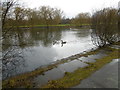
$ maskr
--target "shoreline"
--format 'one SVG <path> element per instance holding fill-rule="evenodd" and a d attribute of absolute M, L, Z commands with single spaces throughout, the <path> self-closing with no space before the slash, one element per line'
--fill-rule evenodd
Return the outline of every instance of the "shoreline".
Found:
<path fill-rule="evenodd" d="M 106 47 L 105 50 L 107 55 L 98 59 L 94 59 L 97 61 L 93 62 L 84 62 L 89 65 L 88 66 L 81 68 L 79 68 L 72 72 L 66 72 L 64 76 L 62 78 L 55 80 L 51 80 L 47 82 L 47 84 L 41 86 L 40 88 L 70 88 L 77 85 L 81 83 L 81 81 L 87 78 L 100 69 L 107 64 L 116 59 L 119 59 L 120 57 L 118 54 L 120 49 L 120 48 L 118 49 L 113 48 L 109 47 Z"/>
<path fill-rule="evenodd" d="M 31 71 L 24 72 L 19 74 L 14 75 L 10 77 L 3 79 L 4 80 L 2 81 L 7 80 L 11 78 L 15 78 L 13 77 L 19 76 L 23 74 L 30 73 L 37 70 L 44 68 L 46 68 L 52 65 L 57 65 L 65 63 L 69 61 L 71 61 L 80 57 L 89 55 L 94 54 L 94 51 L 97 51 L 98 48 L 96 47 L 92 48 L 87 50 L 88 51 L 84 51 L 80 53 L 78 53 L 67 57 L 61 58 L 63 59 L 58 59 L 48 64 L 40 66 L 37 68 Z"/>
<path fill-rule="evenodd" d="M 23 81 L 30 78 L 36 77 L 38 75 L 42 75 L 43 73 L 56 67 L 60 64 L 62 64 L 70 60 L 71 61 L 75 59 L 79 58 L 83 56 L 88 57 L 86 56 L 94 54 L 98 52 L 99 52 L 100 49 L 98 48 L 96 49 L 91 49 L 88 51 L 73 55 L 66 58 L 61 59 L 54 62 L 52 64 L 46 65 L 42 67 L 38 68 L 33 71 L 20 74 L 17 75 L 6 79 L 4 80 L 3 81 L 3 87 L 7 85 L 6 84 L 11 82 L 12 81 L 19 83 L 19 81 L 23 80 Z"/>
<path fill-rule="evenodd" d="M 18 87 L 24 86 L 22 87 L 32 86 L 32 82 L 31 81 L 33 78 L 38 76 L 39 75 L 45 74 L 43 73 L 57 67 L 59 65 L 68 62 L 66 61 L 71 61 L 78 58 L 83 57 L 83 56 L 86 57 L 90 55 L 93 55 L 97 53 L 102 49 L 106 49 L 106 47 L 102 47 L 104 48 L 98 48 L 94 50 L 95 49 L 91 49 L 91 50 L 84 53 L 80 53 L 75 55 L 69 56 L 71 57 L 64 58 L 60 60 L 59 60 L 52 64 L 47 66 L 45 66 L 41 68 L 37 68 L 36 70 L 29 72 L 25 73 L 12 77 L 5 80 L 3 80 L 3 88 L 9 87 L 13 88 Z"/>
<path fill-rule="evenodd" d="M 79 25 L 69 24 L 60 24 L 56 25 L 32 25 L 18 26 L 8 26 L 5 28 L 12 28 L 10 27 L 15 28 L 54 28 L 59 27 L 57 28 L 64 27 L 72 27 L 85 28 L 91 28 L 91 25 L 89 24 L 83 24 Z"/>

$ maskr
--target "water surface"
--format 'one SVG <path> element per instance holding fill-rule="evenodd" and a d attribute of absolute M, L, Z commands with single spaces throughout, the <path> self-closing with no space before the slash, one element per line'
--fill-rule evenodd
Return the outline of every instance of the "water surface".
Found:
<path fill-rule="evenodd" d="M 18 33 L 19 39 L 17 36 L 15 39 L 17 43 L 21 44 L 21 45 L 16 52 L 21 51 L 23 52 L 21 53 L 23 58 L 21 59 L 16 58 L 14 61 L 15 64 L 11 64 L 11 62 L 10 62 L 5 65 L 4 65 L 3 78 L 5 78 L 18 74 L 34 70 L 42 66 L 47 65 L 58 60 L 80 53 L 84 51 L 86 51 L 94 47 L 96 47 L 92 44 L 91 37 L 91 29 L 87 29 L 67 28 L 57 28 L 47 29 L 35 28 L 31 29 L 27 28 L 22 28 L 24 29 L 16 30 L 17 35 Z M 8 51 L 9 47 L 6 45 L 4 45 L 4 51 Z M 2 41 L 4 42 L 8 44 L 9 44 L 12 42 L 10 39 L 6 41 Z M 66 43 L 62 43 L 61 39 L 63 42 L 67 42 Z M 13 41 L 15 42 L 14 39 Z M 17 50 L 16 48 L 15 50 Z"/>

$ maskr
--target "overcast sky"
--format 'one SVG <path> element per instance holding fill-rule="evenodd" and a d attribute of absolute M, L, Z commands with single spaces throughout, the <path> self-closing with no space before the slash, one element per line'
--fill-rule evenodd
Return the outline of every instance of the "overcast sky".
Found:
<path fill-rule="evenodd" d="M 66 16 L 71 18 L 72 17 L 73 17 L 79 13 L 84 12 L 88 12 L 92 13 L 94 10 L 99 9 L 106 7 L 116 7 L 114 8 L 118 7 L 118 3 L 120 0 L 20 0 L 22 3 L 23 1 L 26 7 L 35 8 L 45 5 L 48 5 L 52 7 L 56 7 L 59 8 L 64 11 L 64 12 Z"/>

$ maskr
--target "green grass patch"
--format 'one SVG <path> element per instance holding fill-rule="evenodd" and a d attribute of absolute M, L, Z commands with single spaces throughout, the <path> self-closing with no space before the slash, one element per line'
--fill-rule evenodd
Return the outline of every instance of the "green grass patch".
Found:
<path fill-rule="evenodd" d="M 106 54 L 108 55 L 104 57 L 96 60 L 96 62 L 92 63 L 87 63 L 90 64 L 86 67 L 77 69 L 77 70 L 71 73 L 64 74 L 66 75 L 62 78 L 58 80 L 52 80 L 48 82 L 48 84 L 43 86 L 42 88 L 68 88 L 79 84 L 81 80 L 82 80 L 88 77 L 93 73 L 102 67 L 106 64 L 110 62 L 114 59 L 120 58 L 120 54 L 119 56 L 118 53 L 120 49 L 118 50 L 116 49 L 106 48 L 110 51 L 112 51 Z"/>
<path fill-rule="evenodd" d="M 18 28 L 17 27 L 23 28 L 21 27 L 60 27 L 73 26 L 87 26 L 91 24 L 58 24 L 56 25 L 27 25 L 15 26 L 12 27 L 16 28 L 14 27 Z M 7 26 L 8 28 L 12 26 Z"/>
<path fill-rule="evenodd" d="M 30 25 L 18 26 L 13 26 L 16 27 L 52 27 L 65 26 L 75 26 L 71 24 L 58 24 L 56 25 Z"/>

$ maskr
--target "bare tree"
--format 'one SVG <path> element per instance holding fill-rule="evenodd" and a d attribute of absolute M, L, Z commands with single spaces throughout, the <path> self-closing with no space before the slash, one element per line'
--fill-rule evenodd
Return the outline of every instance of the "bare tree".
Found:
<path fill-rule="evenodd" d="M 72 21 L 73 24 L 79 25 L 86 24 L 90 24 L 90 13 L 80 13 L 77 15 L 76 16 Z"/>
<path fill-rule="evenodd" d="M 2 21 L 1 19 L 2 23 L 2 38 L 5 38 L 6 35 L 9 30 L 12 30 L 10 28 L 8 29 L 5 28 L 5 24 L 8 24 L 6 23 L 7 19 L 7 15 L 9 14 L 10 10 L 14 5 L 16 2 L 15 0 L 7 0 L 4 2 L 2 2 Z"/>
<path fill-rule="evenodd" d="M 63 12 L 59 9 L 55 8 L 52 8 L 48 6 L 43 6 L 39 8 L 39 15 L 43 21 L 43 24 L 46 24 L 47 26 L 53 24 L 59 24 L 61 21 Z"/>
<path fill-rule="evenodd" d="M 20 49 L 20 45 L 18 43 L 18 35 L 15 31 L 13 27 L 9 27 L 7 26 L 8 18 L 8 17 L 12 10 L 10 10 L 14 8 L 12 7 L 15 6 L 16 1 L 14 0 L 7 0 L 4 2 L 2 2 L 2 21 L 1 19 L 2 23 L 2 59 L 1 57 L 2 63 L 2 67 L 3 65 L 2 72 L 3 70 L 2 74 L 3 72 L 3 76 L 5 72 L 6 74 L 6 70 L 9 70 L 11 66 L 16 64 L 16 62 L 18 62 L 23 58 L 22 55 L 22 50 Z"/>
<path fill-rule="evenodd" d="M 111 44 L 120 40 L 120 37 L 118 27 L 118 10 L 113 8 L 105 8 L 105 9 L 98 11 L 95 12 L 92 17 L 92 24 L 93 32 L 91 36 L 92 36 L 92 40 L 95 45 L 100 47 L 104 46 L 108 44 Z"/>
<path fill-rule="evenodd" d="M 20 23 L 21 25 L 23 20 L 24 22 L 25 17 L 25 10 L 23 8 L 19 7 L 15 7 L 14 13 L 15 15 L 15 21 L 17 22 L 15 22 L 17 25 L 17 27 Z"/>

